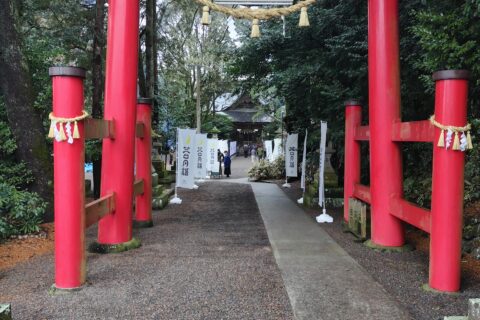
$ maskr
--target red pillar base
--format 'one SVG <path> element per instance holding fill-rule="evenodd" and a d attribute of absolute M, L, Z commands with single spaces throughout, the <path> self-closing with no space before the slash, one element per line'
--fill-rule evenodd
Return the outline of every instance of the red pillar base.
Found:
<path fill-rule="evenodd" d="M 135 229 L 142 228 L 148 228 L 153 227 L 153 221 L 151 220 L 143 221 L 134 220 L 133 223 L 133 228 L 137 228 Z"/>
<path fill-rule="evenodd" d="M 69 294 L 77 292 L 83 289 L 84 287 L 84 285 L 80 286 L 81 287 L 69 288 L 59 288 L 54 284 L 49 288 L 48 293 L 51 296 L 55 296 Z"/>
<path fill-rule="evenodd" d="M 138 248 L 141 246 L 141 241 L 135 238 L 130 239 L 132 240 L 126 242 L 115 244 L 103 244 L 98 242 L 94 242 L 89 245 L 88 250 L 91 253 L 98 253 L 103 254 L 114 253 L 118 253 Z"/>
<path fill-rule="evenodd" d="M 414 247 L 409 244 L 407 244 L 400 246 L 383 246 L 375 243 L 371 240 L 369 240 L 364 242 L 364 245 L 369 248 L 377 251 L 386 252 L 409 252 L 414 250 Z"/>
<path fill-rule="evenodd" d="M 455 296 L 461 294 L 457 291 L 450 291 L 452 292 L 447 291 L 443 291 L 437 290 L 431 287 L 430 286 L 428 283 L 422 285 L 422 289 L 425 291 L 432 293 L 444 295 L 451 295 Z"/>

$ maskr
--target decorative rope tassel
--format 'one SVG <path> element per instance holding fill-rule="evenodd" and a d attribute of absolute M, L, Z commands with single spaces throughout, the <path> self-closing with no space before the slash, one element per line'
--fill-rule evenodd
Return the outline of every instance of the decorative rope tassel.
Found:
<path fill-rule="evenodd" d="M 59 128 L 60 126 L 59 134 L 60 132 L 60 141 L 64 141 L 68 139 L 67 138 L 64 130 L 63 123 L 60 123 Z"/>
<path fill-rule="evenodd" d="M 452 150 L 460 150 L 460 144 L 458 132 L 455 132 L 454 141 L 453 145 Z"/>
<path fill-rule="evenodd" d="M 55 121 L 51 121 L 51 123 L 48 135 L 49 138 L 54 138 L 54 129 L 56 125 L 56 122 Z"/>
<path fill-rule="evenodd" d="M 259 20 L 257 19 L 253 19 L 252 21 L 252 25 L 251 38 L 256 38 L 260 37 Z"/>
<path fill-rule="evenodd" d="M 302 7 L 301 10 L 300 14 L 299 27 L 310 27 L 309 20 L 307 12 L 307 7 Z"/>
<path fill-rule="evenodd" d="M 209 13 L 210 8 L 207 6 L 203 6 L 203 12 L 201 22 L 202 25 L 208 25 L 210 24 Z"/>
<path fill-rule="evenodd" d="M 440 147 L 444 147 L 445 145 L 445 137 L 444 132 L 446 131 L 442 129 L 440 135 L 437 146 Z"/>
<path fill-rule="evenodd" d="M 79 139 L 80 137 L 77 121 L 75 121 L 74 124 L 73 138 L 75 139 Z"/>
<path fill-rule="evenodd" d="M 471 136 L 470 131 L 467 131 L 467 149 L 473 149 L 473 145 Z"/>

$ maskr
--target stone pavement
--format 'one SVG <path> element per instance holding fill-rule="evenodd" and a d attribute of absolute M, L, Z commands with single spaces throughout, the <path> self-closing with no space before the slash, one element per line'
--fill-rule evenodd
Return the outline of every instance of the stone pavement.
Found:
<path fill-rule="evenodd" d="M 277 264 L 281 270 L 282 276 L 296 319 L 340 319 L 345 320 L 356 319 L 382 320 L 411 319 L 408 315 L 372 277 L 354 260 L 313 220 L 309 217 L 295 204 L 290 200 L 276 184 L 262 183 L 251 183 L 274 253 Z M 243 159 L 239 159 L 232 164 L 241 169 L 252 164 Z M 247 183 L 246 179 L 236 179 L 231 182 Z"/>

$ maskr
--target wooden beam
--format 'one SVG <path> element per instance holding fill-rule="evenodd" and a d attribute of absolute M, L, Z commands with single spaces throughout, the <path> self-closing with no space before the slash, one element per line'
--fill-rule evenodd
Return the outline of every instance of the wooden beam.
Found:
<path fill-rule="evenodd" d="M 140 195 L 144 193 L 144 180 L 142 179 L 140 180 L 136 180 L 134 183 L 134 196 L 136 196 Z"/>
<path fill-rule="evenodd" d="M 96 223 L 100 220 L 106 215 L 113 212 L 116 206 L 115 201 L 115 194 L 113 193 L 96 200 L 89 203 L 85 206 L 86 220 L 85 224 L 87 228 Z"/>
<path fill-rule="evenodd" d="M 139 138 L 144 138 L 145 134 L 145 127 L 144 123 L 140 123 L 142 122 L 136 124 L 136 137 Z"/>
<path fill-rule="evenodd" d="M 106 138 L 115 139 L 115 128 L 113 120 L 105 120 L 101 119 L 87 118 L 85 121 L 85 139 L 101 139 Z"/>
<path fill-rule="evenodd" d="M 403 122 L 393 124 L 392 131 L 392 140 L 400 142 L 433 142 L 434 138 L 434 127 L 428 119 L 423 121 Z"/>
<path fill-rule="evenodd" d="M 392 215 L 430 234 L 431 213 L 429 210 L 422 208 L 417 205 L 400 198 L 391 198 L 389 205 L 389 210 Z"/>
<path fill-rule="evenodd" d="M 353 194 L 354 197 L 365 202 L 370 204 L 371 202 L 371 198 L 370 187 L 368 186 L 363 185 L 359 184 L 355 184 Z"/>
<path fill-rule="evenodd" d="M 369 141 L 370 139 L 370 131 L 369 126 L 360 126 L 355 128 L 355 132 L 354 134 L 355 140 L 360 141 Z"/>

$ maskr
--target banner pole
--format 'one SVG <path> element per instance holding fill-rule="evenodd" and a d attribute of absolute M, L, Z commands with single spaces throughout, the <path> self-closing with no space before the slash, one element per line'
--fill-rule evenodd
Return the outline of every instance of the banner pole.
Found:
<path fill-rule="evenodd" d="M 176 163 L 175 186 L 175 194 L 174 198 L 170 200 L 170 203 L 173 204 L 181 204 L 183 200 L 178 197 L 178 180 L 179 160 L 179 152 L 178 148 L 179 144 L 178 142 L 179 138 L 179 129 L 177 126 L 176 137 Z"/>
<path fill-rule="evenodd" d="M 319 198 L 321 197 L 321 201 L 319 200 L 319 205 L 320 207 L 323 203 L 322 214 L 316 217 L 316 221 L 319 223 L 332 223 L 334 218 L 326 213 L 325 202 L 325 188 L 324 183 L 325 153 L 326 143 L 327 123 L 321 120 L 321 131 L 320 152 L 319 175 Z"/>

